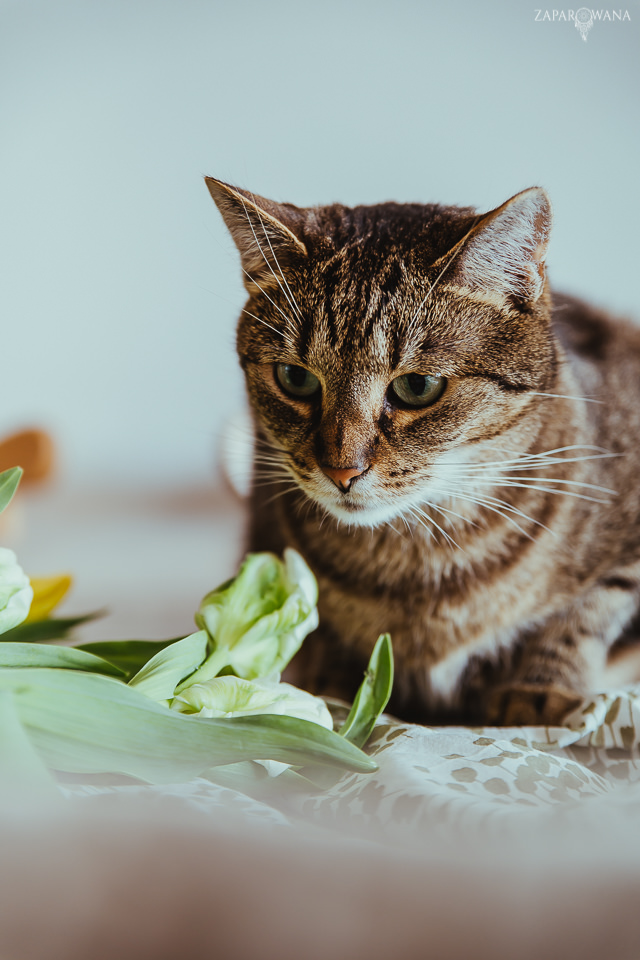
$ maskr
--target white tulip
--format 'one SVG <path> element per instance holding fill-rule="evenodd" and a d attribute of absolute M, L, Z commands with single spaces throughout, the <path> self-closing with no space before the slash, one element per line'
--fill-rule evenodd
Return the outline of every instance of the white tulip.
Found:
<path fill-rule="evenodd" d="M 201 667 L 180 686 L 178 692 L 188 685 L 209 681 L 227 667 L 237 676 L 249 680 L 279 674 L 299 649 L 304 639 L 318 624 L 317 602 L 318 592 L 315 577 L 301 556 L 294 550 L 286 549 L 283 561 L 272 553 L 251 554 L 247 557 L 236 577 L 210 593 L 205 597 L 195 618 L 198 626 L 207 631 L 210 638 L 210 652 Z"/>
<path fill-rule="evenodd" d="M 29 579 L 17 562 L 16 554 L 11 550 L 6 548 L 0 548 L 0 634 L 4 633 L 23 622 L 28 615 L 33 597 L 33 591 Z"/>
<path fill-rule="evenodd" d="M 265 680 L 250 681 L 232 676 L 223 676 L 190 685 L 171 701 L 171 708 L 182 712 L 208 718 L 220 718 L 243 717 L 265 714 L 285 715 L 309 721 L 331 730 L 333 726 L 331 714 L 323 700 L 287 683 L 277 683 Z"/>

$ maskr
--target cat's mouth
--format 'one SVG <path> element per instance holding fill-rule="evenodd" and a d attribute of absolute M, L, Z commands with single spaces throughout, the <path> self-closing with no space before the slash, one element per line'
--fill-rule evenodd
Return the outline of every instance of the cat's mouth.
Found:
<path fill-rule="evenodd" d="M 327 477 L 323 474 L 316 477 L 312 487 L 308 484 L 300 484 L 306 495 L 336 519 L 350 525 L 374 527 L 393 520 L 403 514 L 407 506 L 407 493 L 401 493 L 385 490 L 369 470 L 346 490 L 341 490 L 329 482 Z"/>
<path fill-rule="evenodd" d="M 310 476 L 304 477 L 296 476 L 297 485 L 307 497 L 336 519 L 351 525 L 376 525 L 392 517 L 397 511 L 397 507 L 392 509 L 389 504 L 382 505 L 373 488 L 377 486 L 368 469 L 345 489 L 344 489 L 319 468 Z"/>
<path fill-rule="evenodd" d="M 325 499 L 315 498 L 317 502 L 329 513 L 338 520 L 350 525 L 365 526 L 377 526 L 393 519 L 402 511 L 395 505 L 378 503 L 374 504 L 352 501 L 345 495 L 341 501 L 329 503 Z"/>
<path fill-rule="evenodd" d="M 317 463 L 302 476 L 293 463 L 290 468 L 298 487 L 305 496 L 332 517 L 348 526 L 360 526 L 377 527 L 401 518 L 415 517 L 425 503 L 437 504 L 444 503 L 452 494 L 447 482 L 448 472 L 443 473 L 435 463 L 429 471 L 413 472 L 407 483 L 400 483 L 398 476 L 393 477 L 390 485 L 373 465 L 347 483 L 340 484 L 335 481 L 348 478 L 338 476 L 332 479 Z"/>

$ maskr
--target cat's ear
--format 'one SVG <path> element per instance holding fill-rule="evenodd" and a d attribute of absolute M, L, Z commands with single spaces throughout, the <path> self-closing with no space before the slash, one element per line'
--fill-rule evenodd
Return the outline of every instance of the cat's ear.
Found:
<path fill-rule="evenodd" d="M 533 187 L 516 195 L 499 207 L 482 216 L 462 241 L 454 262 L 457 281 L 467 287 L 529 304 L 535 303 L 543 292 L 545 280 L 545 262 L 552 220 L 552 213 L 548 196 L 542 188 Z"/>
<path fill-rule="evenodd" d="M 307 257 L 307 249 L 297 233 L 301 233 L 305 218 L 303 211 L 291 204 L 280 204 L 235 187 L 210 177 L 205 177 L 206 184 L 240 252 L 245 284 L 250 293 L 258 289 L 276 285 L 279 281 L 281 269 L 289 264 L 293 258 Z"/>

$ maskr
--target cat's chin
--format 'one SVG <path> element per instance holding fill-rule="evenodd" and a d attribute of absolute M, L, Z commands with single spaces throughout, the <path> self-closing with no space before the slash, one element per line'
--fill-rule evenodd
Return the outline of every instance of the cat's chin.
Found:
<path fill-rule="evenodd" d="M 346 501 L 342 504 L 317 501 L 325 511 L 339 521 L 349 526 L 357 526 L 376 527 L 389 522 L 400 516 L 402 511 L 398 505 L 387 505 L 372 507 Z"/>
<path fill-rule="evenodd" d="M 329 514 L 342 523 L 349 526 L 377 527 L 394 521 L 404 516 L 410 517 L 419 506 L 424 503 L 425 494 L 422 490 L 419 495 L 399 497 L 390 502 L 367 503 L 360 500 L 345 498 L 340 501 L 316 496 L 311 498 Z M 432 503 L 447 499 L 446 491 L 431 489 L 429 498 Z"/>

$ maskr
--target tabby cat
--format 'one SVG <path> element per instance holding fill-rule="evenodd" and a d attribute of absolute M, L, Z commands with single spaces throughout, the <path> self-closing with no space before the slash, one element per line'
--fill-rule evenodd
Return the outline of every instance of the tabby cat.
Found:
<path fill-rule="evenodd" d="M 208 177 L 206 182 L 240 252 L 248 299 L 239 323 L 237 345 L 254 414 L 256 434 L 250 549 L 298 549 L 320 581 L 320 627 L 298 655 L 296 682 L 313 690 L 351 698 L 378 633 L 391 632 L 397 666 L 393 711 L 412 720 L 507 724 L 560 722 L 601 680 L 608 656 L 638 633 L 640 596 L 640 330 L 573 299 L 552 294 L 544 273 L 552 215 L 547 193 L 534 186 L 482 216 L 470 208 L 388 203 L 350 208 L 338 204 L 307 209 L 274 202 Z"/>

